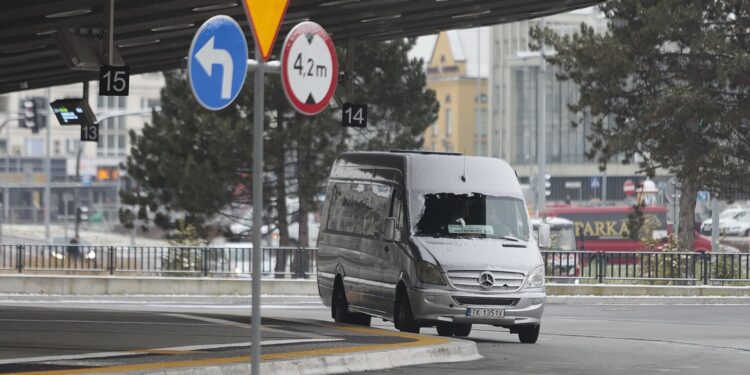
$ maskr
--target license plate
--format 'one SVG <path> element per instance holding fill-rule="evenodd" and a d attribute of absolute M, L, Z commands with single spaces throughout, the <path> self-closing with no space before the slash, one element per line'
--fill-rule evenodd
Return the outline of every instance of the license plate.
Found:
<path fill-rule="evenodd" d="M 505 314 L 505 309 L 479 308 L 467 308 L 466 315 L 467 317 L 482 318 L 503 318 Z"/>

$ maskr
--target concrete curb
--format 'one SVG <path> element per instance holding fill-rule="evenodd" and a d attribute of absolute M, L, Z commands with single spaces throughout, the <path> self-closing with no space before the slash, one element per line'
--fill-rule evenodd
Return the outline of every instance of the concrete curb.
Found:
<path fill-rule="evenodd" d="M 108 295 L 113 296 L 136 295 L 201 295 L 224 296 L 241 296 L 250 294 L 251 280 L 246 278 L 151 277 L 92 276 L 70 275 L 1 274 L 0 275 L 0 293 L 13 294 L 72 295 L 82 296 L 89 295 Z M 284 279 L 262 279 L 262 289 L 264 294 L 283 295 L 318 295 L 317 284 L 314 280 Z"/>
<path fill-rule="evenodd" d="M 593 285 L 583 284 L 576 285 L 570 284 L 547 284 L 546 289 L 548 296 L 599 296 L 603 297 L 620 296 L 627 296 L 631 297 L 638 296 L 681 297 L 750 297 L 750 286 L 671 286 L 649 285 L 629 285 L 597 284 Z"/>
<path fill-rule="evenodd" d="M 676 297 L 654 296 L 548 296 L 547 301 L 548 304 L 570 305 L 750 305 L 750 297 Z"/>
<path fill-rule="evenodd" d="M 472 341 L 456 339 L 452 339 L 447 343 L 443 344 L 397 349 L 392 349 L 336 355 L 309 357 L 287 360 L 268 361 L 261 364 L 261 370 L 262 374 L 285 375 L 298 375 L 331 374 L 365 371 L 374 371 L 423 364 L 471 361 L 483 358 L 478 352 L 476 343 Z M 191 368 L 178 368 L 164 369 L 136 372 L 127 372 L 127 374 L 191 375 L 246 375 L 250 373 L 249 363 Z"/>

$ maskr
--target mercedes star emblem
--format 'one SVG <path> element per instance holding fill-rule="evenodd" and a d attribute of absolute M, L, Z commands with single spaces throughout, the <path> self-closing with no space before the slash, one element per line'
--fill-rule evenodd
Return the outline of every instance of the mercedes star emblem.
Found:
<path fill-rule="evenodd" d="M 479 283 L 482 288 L 489 289 L 493 287 L 494 283 L 494 278 L 491 272 L 486 271 L 482 273 L 481 273 L 479 277 Z"/>

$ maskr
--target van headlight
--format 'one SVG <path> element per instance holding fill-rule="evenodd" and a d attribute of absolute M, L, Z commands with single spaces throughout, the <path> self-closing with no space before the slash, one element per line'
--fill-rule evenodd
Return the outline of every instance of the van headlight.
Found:
<path fill-rule="evenodd" d="M 526 281 L 526 288 L 543 288 L 545 283 L 545 279 L 544 266 L 542 265 L 533 269 L 529 274 Z"/>
<path fill-rule="evenodd" d="M 424 261 L 418 262 L 416 267 L 418 279 L 423 283 L 439 285 L 446 285 L 446 281 L 439 267 L 438 266 Z"/>

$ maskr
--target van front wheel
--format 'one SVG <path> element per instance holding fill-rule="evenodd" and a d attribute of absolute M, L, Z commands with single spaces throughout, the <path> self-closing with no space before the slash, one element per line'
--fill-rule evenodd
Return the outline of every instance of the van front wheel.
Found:
<path fill-rule="evenodd" d="M 414 318 L 408 297 L 405 292 L 403 292 L 398 294 L 395 306 L 394 317 L 394 324 L 397 329 L 403 332 L 419 333 L 420 327 Z"/>
<path fill-rule="evenodd" d="M 532 344 L 537 342 L 540 331 L 540 325 L 530 325 L 518 327 L 517 331 L 518 333 L 520 343 L 525 343 Z"/>

